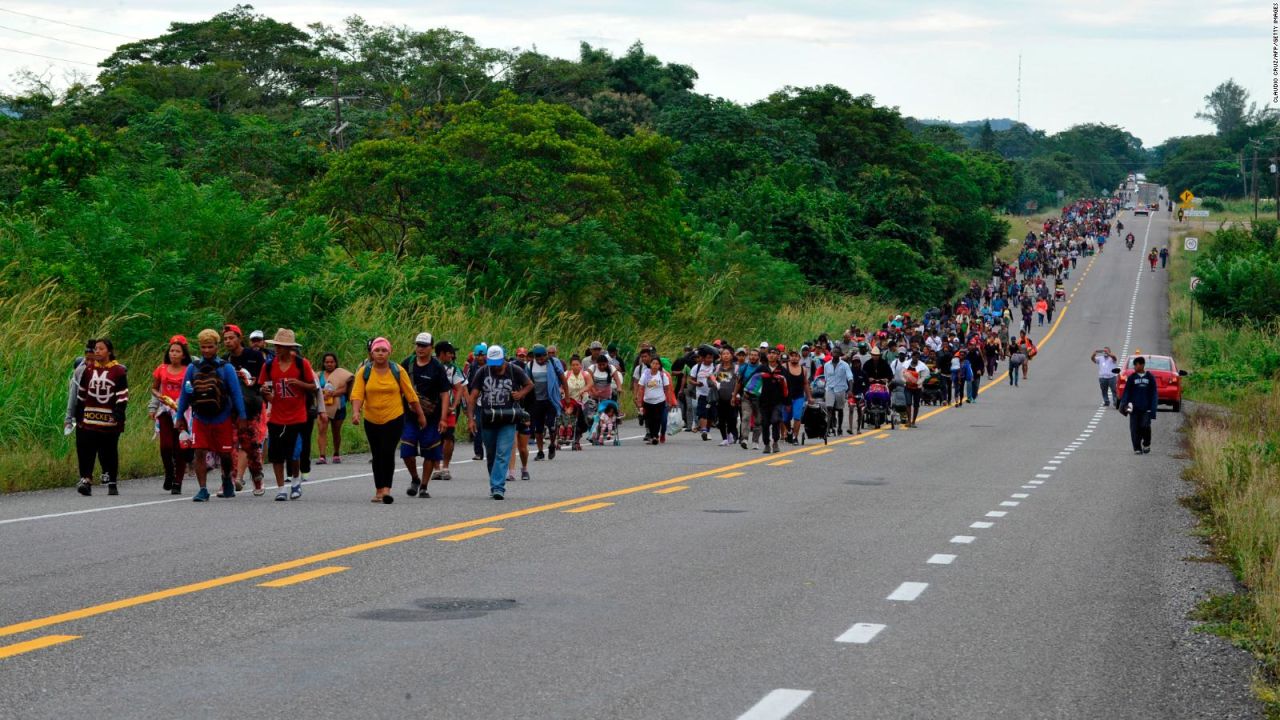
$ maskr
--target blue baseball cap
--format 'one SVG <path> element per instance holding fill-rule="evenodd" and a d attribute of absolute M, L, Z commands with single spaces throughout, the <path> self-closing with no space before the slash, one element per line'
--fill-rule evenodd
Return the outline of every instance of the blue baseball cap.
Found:
<path fill-rule="evenodd" d="M 481 343 L 476 345 L 473 349 L 473 353 L 477 356 L 484 355 L 487 351 L 488 347 L 485 343 Z"/>
<path fill-rule="evenodd" d="M 497 345 L 488 348 L 486 356 L 487 358 L 487 365 L 491 367 L 501 366 L 505 361 L 505 353 L 502 347 Z"/>

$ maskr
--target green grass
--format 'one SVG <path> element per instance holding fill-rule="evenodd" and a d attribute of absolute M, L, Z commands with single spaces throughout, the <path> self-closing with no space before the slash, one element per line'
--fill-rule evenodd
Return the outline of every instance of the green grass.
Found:
<path fill-rule="evenodd" d="M 1197 534 L 1208 539 L 1214 550 L 1247 589 L 1243 595 L 1215 595 L 1202 602 L 1194 616 L 1205 623 L 1200 630 L 1220 635 L 1252 653 L 1259 661 L 1261 670 L 1253 685 L 1256 694 L 1266 705 L 1269 717 L 1280 718 L 1280 546 L 1280 392 L 1274 383 L 1280 366 L 1280 323 L 1263 326 L 1244 324 L 1235 325 L 1204 317 L 1198 307 L 1192 326 L 1189 285 L 1195 254 L 1183 251 L 1183 237 L 1193 235 L 1200 239 L 1200 254 L 1213 244 L 1213 235 L 1186 223 L 1174 226 L 1171 238 L 1170 285 L 1170 331 L 1178 364 L 1191 373 L 1184 388 L 1188 399 L 1225 407 L 1225 411 L 1200 411 L 1191 415 L 1187 427 L 1187 444 L 1192 462 L 1185 475 L 1195 484 L 1196 494 L 1184 503 L 1202 518 Z"/>
<path fill-rule="evenodd" d="M 408 355 L 414 334 L 425 329 L 451 341 L 463 351 L 480 341 L 503 344 L 511 350 L 538 342 L 558 344 L 562 359 L 582 350 L 593 340 L 618 341 L 625 357 L 632 358 L 640 342 L 653 343 L 670 358 L 685 346 L 722 338 L 750 347 L 763 341 L 796 345 L 823 332 L 839 332 L 851 323 L 876 326 L 901 309 L 857 297 L 823 295 L 757 315 L 719 311 L 731 298 L 696 296 L 663 318 L 632 317 L 603 327 L 592 322 L 589 314 L 540 309 L 524 300 L 404 309 L 383 307 L 371 302 L 358 302 L 337 320 L 308 330 L 307 336 L 316 339 L 304 350 L 313 361 L 326 351 L 336 351 L 345 367 L 354 368 L 362 358 L 365 339 L 383 334 L 391 340 L 397 357 Z M 62 422 L 71 363 L 82 351 L 84 338 L 109 334 L 110 326 L 90 328 L 63 307 L 53 285 L 12 293 L 0 285 L 0 359 L 0 462 L 0 492 L 11 492 L 72 485 L 77 475 L 72 439 L 62 435 Z M 133 393 L 121 446 L 121 477 L 154 476 L 161 472 L 158 450 L 146 412 L 150 375 L 164 353 L 162 343 L 117 349 L 119 360 L 128 366 Z M 349 426 L 343 436 L 345 453 L 365 450 L 364 434 Z M 192 339 L 201 328 L 174 328 Z"/>

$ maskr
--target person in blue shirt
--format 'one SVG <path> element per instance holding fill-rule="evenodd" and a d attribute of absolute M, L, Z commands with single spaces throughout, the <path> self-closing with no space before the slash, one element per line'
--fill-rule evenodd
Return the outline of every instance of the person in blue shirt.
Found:
<path fill-rule="evenodd" d="M 206 450 L 219 456 L 222 475 L 222 490 L 217 496 L 221 498 L 231 498 L 236 495 L 231 475 L 236 433 L 235 423 L 246 423 L 246 414 L 240 380 L 233 366 L 217 356 L 220 334 L 212 329 L 204 329 L 197 335 L 201 358 L 188 365 L 177 407 L 178 428 L 180 432 L 187 431 L 185 412 L 191 408 L 193 421 L 189 429 L 192 434 L 195 452 L 195 471 L 200 489 L 192 499 L 197 502 L 208 501 Z"/>
<path fill-rule="evenodd" d="M 1151 424 L 1157 416 L 1158 400 L 1158 391 L 1155 377 L 1145 371 L 1145 357 L 1139 356 L 1133 359 L 1134 373 L 1127 378 L 1124 390 L 1119 401 L 1120 413 L 1128 415 L 1129 419 L 1131 441 L 1135 454 L 1149 454 L 1151 444 Z"/>

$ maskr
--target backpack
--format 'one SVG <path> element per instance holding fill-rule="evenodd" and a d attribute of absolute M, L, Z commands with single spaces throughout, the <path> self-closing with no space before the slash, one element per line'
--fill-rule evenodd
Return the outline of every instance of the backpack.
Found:
<path fill-rule="evenodd" d="M 228 391 L 219 373 L 224 364 L 223 360 L 215 359 L 202 361 L 197 365 L 191 381 L 192 391 L 191 409 L 196 415 L 204 417 L 213 417 L 222 413 L 226 405 Z"/>
<path fill-rule="evenodd" d="M 361 370 L 363 382 L 367 384 L 370 378 L 373 367 L 372 361 L 366 360 L 361 365 Z M 401 367 L 398 363 L 390 362 L 388 364 L 398 385 L 401 374 Z"/>

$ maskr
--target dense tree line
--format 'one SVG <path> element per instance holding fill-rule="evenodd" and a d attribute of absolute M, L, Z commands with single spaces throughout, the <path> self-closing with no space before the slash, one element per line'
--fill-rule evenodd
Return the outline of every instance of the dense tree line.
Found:
<path fill-rule="evenodd" d="M 372 25 L 353 17 L 342 27 L 294 27 L 240 6 L 198 23 L 175 23 L 162 36 L 119 46 L 97 76 L 56 94 L 37 83 L 5 102 L 15 117 L 0 117 L 0 252 L 12 262 L 0 268 L 0 284 L 58 282 L 69 306 L 89 317 L 117 317 L 128 341 L 238 313 L 296 325 L 344 310 L 358 298 L 390 298 L 398 305 L 518 296 L 537 306 L 603 316 L 637 312 L 662 317 L 696 298 L 712 314 L 763 311 L 817 292 L 858 293 L 915 305 L 936 303 L 956 292 L 963 269 L 983 266 L 1009 233 L 996 213 L 1034 201 L 1053 206 L 1057 189 L 1071 196 L 1106 191 L 1141 159 L 1141 143 L 1117 128 L 1090 124 L 1050 136 L 1022 125 L 969 138 L 941 126 L 927 127 L 838 86 L 788 87 L 748 106 L 696 93 L 694 68 L 663 62 L 637 43 L 621 56 L 584 44 L 575 60 L 535 52 L 486 48 L 458 32 Z M 343 125 L 337 130 L 334 96 L 340 97 Z"/>

